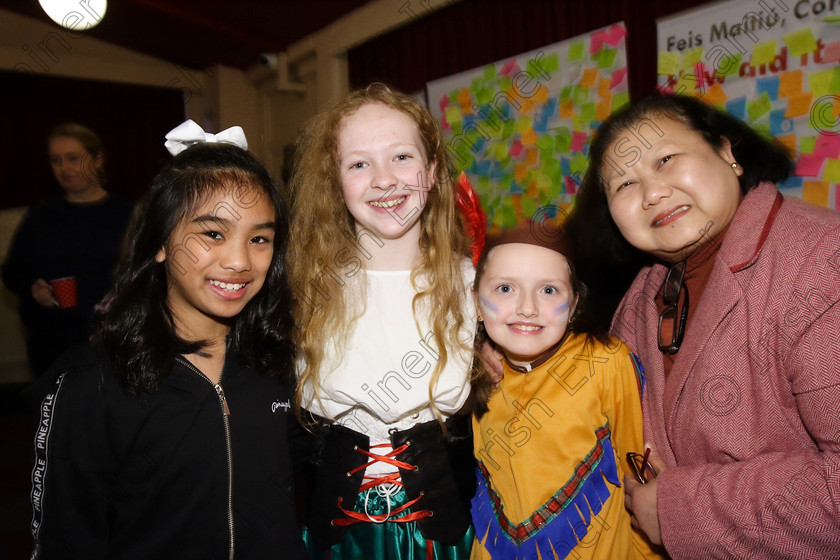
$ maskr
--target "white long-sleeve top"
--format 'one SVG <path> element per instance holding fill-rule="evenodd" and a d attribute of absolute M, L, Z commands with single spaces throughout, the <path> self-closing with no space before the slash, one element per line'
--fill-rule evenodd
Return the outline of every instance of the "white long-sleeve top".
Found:
<path fill-rule="evenodd" d="M 410 280 L 411 271 L 367 271 L 348 279 L 344 287 L 350 311 L 359 304 L 363 293 L 366 300 L 363 314 L 354 321 L 343 350 L 334 342 L 328 342 L 321 376 L 320 399 L 315 398 L 311 382 L 303 387 L 303 408 L 368 436 L 372 445 L 389 443 L 389 429 L 404 430 L 416 424 L 436 419 L 429 403 L 429 385 L 439 356 L 438 343 L 433 337 L 430 319 L 424 303 L 418 305 L 416 323 L 411 303 L 415 293 Z M 472 357 L 471 350 L 475 329 L 475 312 L 470 292 L 474 272 L 468 260 L 462 267 L 465 324 L 462 333 L 464 348 L 448 348 L 448 361 L 434 389 L 434 403 L 444 416 L 452 415 L 463 406 L 470 392 L 469 373 Z M 368 468 L 368 475 L 397 471 L 395 467 L 379 462 Z M 376 450 L 376 454 L 386 454 L 390 448 Z"/>

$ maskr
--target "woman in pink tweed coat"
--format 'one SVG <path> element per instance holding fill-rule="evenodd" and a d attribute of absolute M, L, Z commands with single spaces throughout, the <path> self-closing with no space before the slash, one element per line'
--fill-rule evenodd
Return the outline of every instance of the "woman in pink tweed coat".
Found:
<path fill-rule="evenodd" d="M 646 440 L 653 448 L 658 477 L 645 484 L 625 479 L 628 506 L 641 529 L 674 558 L 840 558 L 840 218 L 838 213 L 782 196 L 774 184 L 787 178 L 792 164 L 784 148 L 761 137 L 741 121 L 692 98 L 653 95 L 626 108 L 603 123 L 590 149 L 590 166 L 569 227 L 581 244 L 600 248 L 600 255 L 590 252 L 589 261 L 605 263 L 620 253 L 641 255 L 646 261 L 613 316 L 613 334 L 625 341 L 644 363 L 647 383 L 643 402 Z M 831 149 L 831 136 L 818 137 L 817 149 Z"/>

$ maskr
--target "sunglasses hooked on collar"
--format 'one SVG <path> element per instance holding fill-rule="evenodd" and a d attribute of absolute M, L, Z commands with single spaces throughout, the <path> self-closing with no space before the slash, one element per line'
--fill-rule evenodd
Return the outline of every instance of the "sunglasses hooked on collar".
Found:
<path fill-rule="evenodd" d="M 689 308 L 689 294 L 687 286 L 684 281 L 686 269 L 686 261 L 682 261 L 670 267 L 661 289 L 663 301 L 666 307 L 659 315 L 658 332 L 658 347 L 661 352 L 673 355 L 678 352 L 683 340 Z M 684 293 L 683 303 L 678 314 L 679 301 Z M 663 322 L 666 327 L 663 332 Z M 670 323 L 671 329 L 666 328 Z"/>

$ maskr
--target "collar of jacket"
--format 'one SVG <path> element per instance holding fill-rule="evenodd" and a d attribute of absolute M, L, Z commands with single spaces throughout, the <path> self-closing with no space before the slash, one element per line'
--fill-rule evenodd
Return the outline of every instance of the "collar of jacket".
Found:
<path fill-rule="evenodd" d="M 765 182 L 748 192 L 735 214 L 721 248 L 720 256 L 729 267 L 732 273 L 738 272 L 754 264 L 775 220 L 784 198 L 774 184 Z"/>

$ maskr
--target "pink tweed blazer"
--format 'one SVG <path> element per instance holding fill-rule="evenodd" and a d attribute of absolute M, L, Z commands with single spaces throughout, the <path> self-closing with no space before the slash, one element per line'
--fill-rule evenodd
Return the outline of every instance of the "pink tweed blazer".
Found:
<path fill-rule="evenodd" d="M 682 347 L 667 380 L 656 341 L 658 315 L 654 301 L 668 270 L 660 264 L 642 269 L 622 301 L 613 320 L 613 333 L 625 341 L 645 366 L 647 384 L 643 401 L 645 439 L 653 444 L 668 466 L 658 482 L 658 511 L 664 545 L 673 558 L 840 558 L 840 304 L 840 214 L 782 196 L 772 184 L 763 184 L 746 195 L 730 225 L 695 316 L 691 317 Z"/>

